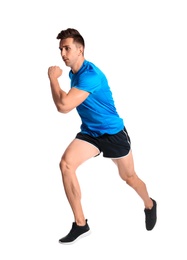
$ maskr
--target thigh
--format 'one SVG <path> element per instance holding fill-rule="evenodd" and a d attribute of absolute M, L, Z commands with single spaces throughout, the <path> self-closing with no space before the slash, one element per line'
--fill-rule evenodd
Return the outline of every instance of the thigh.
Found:
<path fill-rule="evenodd" d="M 84 162 L 89 159 L 93 157 L 94 157 L 100 153 L 99 149 L 93 145 L 85 141 L 78 139 L 74 139 L 69 145 L 65 151 L 62 157 L 62 161 L 63 161 L 68 165 L 74 168 L 76 168 Z"/>
<path fill-rule="evenodd" d="M 134 168 L 134 164 L 132 152 L 131 150 L 128 155 L 120 158 L 118 159 L 112 159 L 112 160 L 116 165 L 118 168 L 119 173 L 122 179 L 124 179 L 124 180 L 128 178 L 129 177 L 133 176 L 135 173 Z"/>

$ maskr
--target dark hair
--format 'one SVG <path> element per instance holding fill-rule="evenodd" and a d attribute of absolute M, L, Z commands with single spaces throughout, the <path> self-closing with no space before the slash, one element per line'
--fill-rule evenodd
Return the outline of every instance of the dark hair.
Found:
<path fill-rule="evenodd" d="M 57 39 L 64 40 L 62 39 L 73 38 L 74 40 L 74 42 L 76 42 L 82 45 L 84 49 L 85 45 L 85 43 L 83 38 L 79 32 L 75 29 L 71 28 L 67 28 L 69 29 L 63 30 L 57 35 Z"/>

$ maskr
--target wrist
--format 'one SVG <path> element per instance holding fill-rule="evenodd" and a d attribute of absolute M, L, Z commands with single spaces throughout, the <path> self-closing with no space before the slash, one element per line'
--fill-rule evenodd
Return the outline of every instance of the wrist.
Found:
<path fill-rule="evenodd" d="M 49 76 L 49 79 L 51 83 L 53 83 L 58 82 L 58 78 L 53 76 Z"/>

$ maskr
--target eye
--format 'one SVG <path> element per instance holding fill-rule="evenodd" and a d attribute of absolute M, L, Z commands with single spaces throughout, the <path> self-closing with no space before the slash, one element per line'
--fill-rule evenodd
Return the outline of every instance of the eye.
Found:
<path fill-rule="evenodd" d="M 62 48 L 60 47 L 59 48 L 59 49 L 62 53 Z"/>
<path fill-rule="evenodd" d="M 70 50 L 70 49 L 67 45 L 65 48 L 66 51 Z"/>

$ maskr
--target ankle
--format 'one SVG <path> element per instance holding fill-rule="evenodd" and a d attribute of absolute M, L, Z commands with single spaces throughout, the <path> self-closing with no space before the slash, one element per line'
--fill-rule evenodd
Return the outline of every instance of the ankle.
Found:
<path fill-rule="evenodd" d="M 85 226 L 86 224 L 86 220 L 75 220 L 75 222 L 77 225 L 78 226 Z"/>
<path fill-rule="evenodd" d="M 145 203 L 145 208 L 151 210 L 153 206 L 153 202 L 151 198 Z"/>

